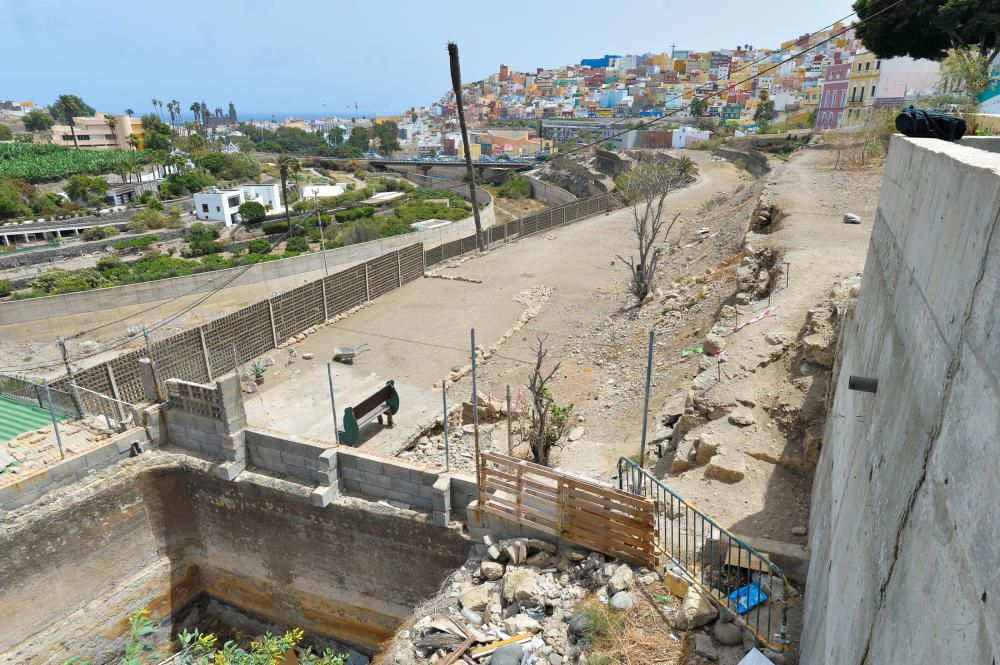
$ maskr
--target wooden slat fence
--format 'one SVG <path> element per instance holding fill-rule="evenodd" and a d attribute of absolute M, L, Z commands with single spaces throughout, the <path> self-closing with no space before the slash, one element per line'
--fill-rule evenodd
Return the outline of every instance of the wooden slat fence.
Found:
<path fill-rule="evenodd" d="M 480 461 L 480 508 L 486 512 L 570 541 L 593 550 L 639 565 L 654 566 L 656 559 L 654 548 L 655 534 L 654 506 L 652 501 L 594 483 L 530 462 L 502 454 L 482 453 Z"/>

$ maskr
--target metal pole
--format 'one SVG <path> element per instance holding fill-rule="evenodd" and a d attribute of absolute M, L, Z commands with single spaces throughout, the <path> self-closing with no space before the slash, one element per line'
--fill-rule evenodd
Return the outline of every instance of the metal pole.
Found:
<path fill-rule="evenodd" d="M 511 416 L 511 395 L 510 386 L 507 384 L 506 389 L 507 422 L 507 443 L 508 455 L 512 455 L 512 435 Z"/>
<path fill-rule="evenodd" d="M 442 380 L 443 424 L 444 444 L 446 463 L 446 471 L 450 471 L 450 458 L 449 435 L 449 415 L 447 403 L 447 382 Z"/>
<path fill-rule="evenodd" d="M 641 438 L 640 458 L 638 463 L 641 469 L 644 465 L 646 447 L 649 403 L 649 399 L 651 387 L 654 341 L 655 332 L 651 330 L 649 333 L 649 340 L 646 379 L 643 418 Z"/>
<path fill-rule="evenodd" d="M 721 384 L 721 350 L 716 352 L 716 354 L 717 360 L 718 380 Z"/>
<path fill-rule="evenodd" d="M 318 203 L 318 195 L 314 193 L 314 199 L 316 215 L 321 237 L 321 252 L 323 260 L 324 270 L 324 275 L 329 276 L 327 261 L 325 243 L 325 239 L 323 231 L 323 225 Z"/>
<path fill-rule="evenodd" d="M 788 288 L 789 282 L 790 266 L 790 262 L 785 262 L 786 272 L 786 289 Z"/>
<path fill-rule="evenodd" d="M 64 459 L 65 455 L 58 423 L 58 419 L 55 413 L 51 396 L 48 380 L 44 379 L 44 385 L 48 406 L 53 425 L 58 448 L 62 459 Z"/>
<path fill-rule="evenodd" d="M 335 442 L 339 444 L 339 426 L 336 406 L 335 401 L 335 396 L 333 379 L 332 362 L 327 362 L 329 389 L 333 414 L 333 418 L 335 429 Z"/>
<path fill-rule="evenodd" d="M 85 413 L 83 408 L 81 399 L 75 383 L 75 378 L 69 361 L 67 348 L 64 337 L 60 336 L 56 339 L 60 347 L 62 358 L 67 372 L 68 382 L 71 388 L 70 392 L 78 417 L 82 419 Z"/>
<path fill-rule="evenodd" d="M 478 413 L 477 371 L 476 354 L 475 329 L 473 328 L 471 332 L 472 377 L 472 405 L 474 432 L 474 455 L 476 467 L 477 487 L 482 491 L 481 483 L 480 462 L 480 447 Z"/>

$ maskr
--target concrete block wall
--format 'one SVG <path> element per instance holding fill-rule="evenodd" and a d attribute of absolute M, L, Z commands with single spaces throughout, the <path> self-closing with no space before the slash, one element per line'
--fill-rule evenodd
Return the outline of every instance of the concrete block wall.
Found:
<path fill-rule="evenodd" d="M 106 440 L 102 445 L 87 451 L 69 457 L 30 475 L 22 476 L 8 475 L 4 477 L 5 485 L 0 485 L 0 512 L 17 508 L 36 501 L 55 489 L 83 480 L 95 472 L 132 456 L 135 443 L 144 449 L 151 442 L 144 427 L 136 427 Z"/>
<path fill-rule="evenodd" d="M 1000 472 L 1000 362 L 995 335 L 1000 317 L 1000 154 L 931 139 L 896 137 L 892 138 L 856 312 L 845 324 L 841 366 L 813 488 L 810 518 L 810 556 L 801 655 L 803 665 L 842 663 L 854 665 L 913 662 L 940 663 L 991 663 L 1000 660 L 1000 571 L 997 552 L 1000 512 L 996 510 Z M 876 394 L 848 390 L 850 375 L 879 379 Z"/>
<path fill-rule="evenodd" d="M 245 433 L 246 419 L 239 379 L 235 374 L 229 374 L 219 379 L 213 387 L 175 379 L 165 381 L 168 401 L 164 409 L 167 431 L 167 439 L 173 444 L 231 464 L 229 474 L 237 473 L 245 467 L 246 459 Z"/>
<path fill-rule="evenodd" d="M 377 499 L 387 500 L 432 513 L 435 521 L 445 524 L 450 520 L 452 511 L 450 481 L 447 475 L 440 473 L 425 465 L 408 463 L 402 460 L 392 459 L 340 448 L 337 455 L 337 467 L 342 489 L 353 491 Z"/>
<path fill-rule="evenodd" d="M 248 462 L 255 467 L 296 478 L 309 483 L 329 486 L 337 483 L 336 449 L 330 449 L 327 444 L 290 435 L 257 428 L 248 428 L 245 432 Z M 333 454 L 324 455 L 328 451 Z"/>

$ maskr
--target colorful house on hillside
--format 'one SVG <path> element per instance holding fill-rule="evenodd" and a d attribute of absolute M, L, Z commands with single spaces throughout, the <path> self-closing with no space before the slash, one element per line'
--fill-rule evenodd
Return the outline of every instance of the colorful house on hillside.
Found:
<path fill-rule="evenodd" d="M 822 83 L 822 89 L 815 127 L 818 131 L 839 128 L 843 122 L 843 115 L 846 104 L 850 77 L 851 63 L 847 62 L 827 65 Z"/>

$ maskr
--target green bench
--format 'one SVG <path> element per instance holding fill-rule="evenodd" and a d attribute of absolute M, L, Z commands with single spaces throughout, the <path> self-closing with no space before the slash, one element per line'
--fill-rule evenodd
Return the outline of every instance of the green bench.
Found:
<path fill-rule="evenodd" d="M 355 444 L 360 440 L 360 427 L 376 418 L 381 425 L 384 413 L 387 417 L 388 426 L 393 426 L 393 416 L 398 412 L 400 404 L 399 396 L 394 386 L 394 381 L 389 379 L 383 387 L 354 406 L 346 407 L 344 411 L 343 424 L 343 429 L 338 432 L 338 439 L 340 443 L 351 445 Z"/>

